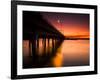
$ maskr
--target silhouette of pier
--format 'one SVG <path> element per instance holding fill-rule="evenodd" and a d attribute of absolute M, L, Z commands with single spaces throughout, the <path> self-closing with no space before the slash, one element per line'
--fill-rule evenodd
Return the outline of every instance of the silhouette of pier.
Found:
<path fill-rule="evenodd" d="M 23 34 L 24 34 L 23 38 L 24 40 L 27 39 L 32 39 L 33 37 L 36 38 L 48 38 L 63 39 L 64 38 L 63 34 L 61 34 L 58 30 L 53 27 L 55 26 L 52 26 L 49 22 L 45 20 L 41 14 L 42 13 L 37 12 L 25 11 L 23 11 Z"/>
<path fill-rule="evenodd" d="M 57 48 L 60 46 L 64 38 L 63 34 L 61 34 L 58 30 L 54 28 L 54 26 L 50 24 L 47 20 L 44 19 L 40 12 L 39 12 L 23 11 L 23 41 L 28 41 L 29 52 L 28 53 L 30 57 L 31 55 L 30 61 L 26 60 L 28 59 L 24 60 L 23 59 L 23 64 L 24 64 L 23 68 L 34 67 L 42 67 L 47 64 L 48 64 L 48 63 L 53 56 L 56 55 L 53 53 L 56 53 Z"/>

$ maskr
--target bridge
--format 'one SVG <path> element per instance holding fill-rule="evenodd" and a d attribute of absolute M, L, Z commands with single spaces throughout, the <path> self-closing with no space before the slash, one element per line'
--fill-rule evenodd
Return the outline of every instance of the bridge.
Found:
<path fill-rule="evenodd" d="M 27 48 L 29 49 L 28 52 L 29 56 L 31 56 L 31 59 L 34 59 L 30 61 L 32 62 L 28 62 L 27 64 L 27 61 L 23 60 L 24 62 L 25 65 L 26 63 L 26 67 L 27 67 L 32 64 L 33 66 L 33 62 L 35 64 L 34 67 L 37 66 L 42 66 L 44 64 L 48 63 L 48 59 L 49 61 L 52 57 L 52 56 L 56 55 L 53 53 L 56 53 L 57 48 L 60 46 L 65 37 L 51 24 L 46 20 L 43 17 L 40 12 L 39 12 L 23 11 L 23 43 L 24 41 L 23 46 L 25 45 L 24 43 L 28 41 L 28 44 Z M 26 50 L 28 49 L 24 48 L 24 54 L 26 54 L 27 51 L 25 51 Z M 42 54 L 40 58 L 40 55 L 39 54 Z M 41 42 L 42 44 L 40 44 Z M 39 46 L 41 45 L 41 47 Z M 39 62 L 38 60 L 39 58 Z M 41 62 L 40 60 L 41 59 Z M 39 64 L 41 65 L 38 65 Z"/>
<path fill-rule="evenodd" d="M 49 23 L 49 22 L 44 19 L 42 15 L 38 12 L 24 11 L 23 12 L 23 35 L 24 33 L 23 37 L 24 41 L 26 39 L 32 39 L 32 35 L 34 38 L 48 38 L 63 39 L 64 38 L 63 34 L 61 34 L 58 30 L 54 28 L 54 26 Z"/>

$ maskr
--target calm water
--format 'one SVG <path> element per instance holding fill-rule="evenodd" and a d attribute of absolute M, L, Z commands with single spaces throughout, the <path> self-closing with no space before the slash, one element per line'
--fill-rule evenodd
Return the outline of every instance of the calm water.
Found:
<path fill-rule="evenodd" d="M 60 67 L 75 66 L 82 66 L 89 65 L 89 40 L 68 40 L 60 41 L 60 42 L 56 40 L 51 40 L 53 39 L 47 40 L 46 38 L 45 42 L 43 39 L 39 39 L 38 42 L 37 41 L 35 42 L 36 44 L 31 45 L 33 44 L 31 42 L 30 45 L 28 40 L 24 40 L 23 43 L 23 68 L 34 68 L 49 67 Z M 32 47 L 32 46 L 36 46 L 33 48 Z M 34 51 L 32 50 L 34 49 Z"/>
<path fill-rule="evenodd" d="M 89 40 L 64 40 L 64 41 L 60 47 L 58 48 L 56 57 L 55 57 L 53 61 L 56 67 L 57 66 L 76 66 L 80 65 L 78 66 L 85 65 L 89 65 Z M 58 63 L 56 63 L 57 60 Z"/>

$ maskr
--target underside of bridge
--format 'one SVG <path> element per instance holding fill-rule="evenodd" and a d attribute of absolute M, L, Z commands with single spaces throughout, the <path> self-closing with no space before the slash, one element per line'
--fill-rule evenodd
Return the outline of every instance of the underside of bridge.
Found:
<path fill-rule="evenodd" d="M 23 32 L 24 36 L 23 34 L 23 39 L 31 39 L 32 37 L 30 36 L 39 37 L 46 38 L 44 37 L 49 38 L 63 39 L 64 38 L 63 34 L 61 34 L 58 30 L 53 27 L 53 25 L 52 25 L 47 21 L 44 19 L 43 20 L 43 16 L 38 12 L 23 11 Z"/>
<path fill-rule="evenodd" d="M 24 61 L 23 64 L 24 64 L 23 68 L 34 67 L 43 67 L 43 65 L 48 63 L 51 57 L 55 55 L 54 53 L 55 53 L 57 49 L 61 44 L 64 39 L 63 33 L 62 35 L 56 28 L 55 30 L 55 27 L 46 20 L 43 17 L 40 12 L 39 12 L 23 11 L 23 46 L 25 46 L 25 43 L 28 43 L 28 48 L 30 50 L 26 51 L 27 49 L 25 48 L 23 48 L 24 52 L 25 55 L 27 51 L 29 55 L 29 56 L 33 57 L 30 59 L 32 60 L 28 62 L 28 61 L 25 60 L 27 59 L 23 60 Z M 42 53 L 42 56 L 38 55 Z M 42 44 L 42 48 L 41 46 Z M 34 66 L 33 64 L 34 62 Z M 50 55 L 47 55 L 48 54 Z"/>

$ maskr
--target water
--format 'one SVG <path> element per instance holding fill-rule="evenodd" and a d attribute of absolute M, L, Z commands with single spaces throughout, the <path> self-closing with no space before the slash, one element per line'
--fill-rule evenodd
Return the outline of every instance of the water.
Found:
<path fill-rule="evenodd" d="M 55 66 L 78 66 L 89 65 L 89 40 L 64 40 L 61 46 L 58 48 L 56 57 L 55 57 L 53 61 L 55 64 Z"/>
<path fill-rule="evenodd" d="M 82 66 L 89 65 L 89 49 L 90 47 L 89 40 L 70 40 L 58 41 L 53 39 L 49 39 L 48 41 L 48 39 L 44 40 L 42 39 L 40 39 L 34 43 L 36 43 L 36 47 L 33 43 L 33 46 L 35 46 L 33 49 L 32 46 L 32 42 L 29 47 L 29 42 L 28 40 L 24 40 L 23 43 L 23 68 L 35 68 L 50 67 L 60 67 L 75 66 Z M 32 51 L 34 48 L 35 52 L 33 53 Z M 38 47 L 37 45 L 38 43 Z"/>

